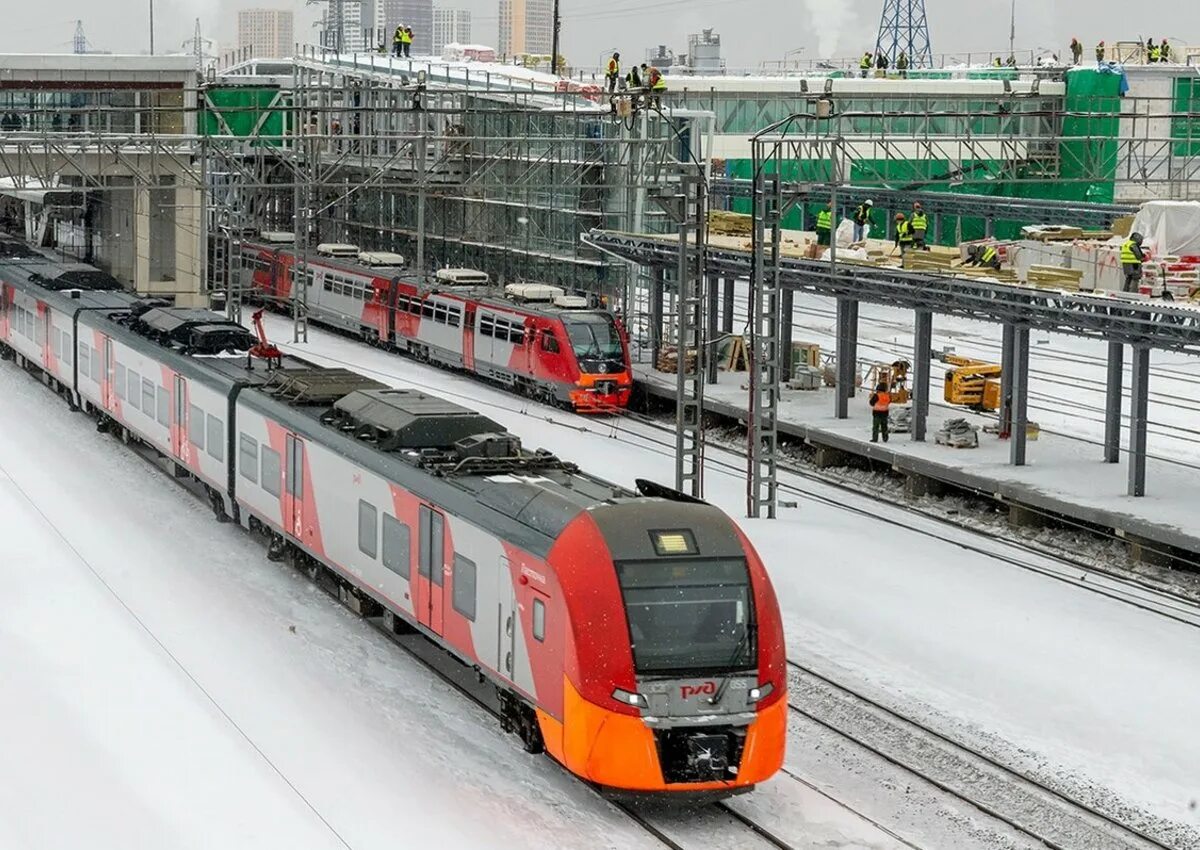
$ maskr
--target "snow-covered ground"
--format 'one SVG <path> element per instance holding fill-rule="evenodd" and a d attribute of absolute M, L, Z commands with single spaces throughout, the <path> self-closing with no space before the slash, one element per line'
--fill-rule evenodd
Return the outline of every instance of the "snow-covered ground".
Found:
<path fill-rule="evenodd" d="M 884 697 L 905 711 L 928 715 L 941 725 L 1043 773 L 1057 775 L 1093 798 L 1109 796 L 1166 820 L 1198 828 L 1200 737 L 1194 734 L 1195 717 L 1200 716 L 1200 630 L 955 547 L 951 531 L 941 540 L 890 528 L 830 506 L 807 502 L 775 521 L 741 521 L 765 558 L 784 608 L 790 655 Z M 466 378 L 430 368 L 313 328 L 308 346 L 284 347 L 330 365 L 350 365 L 387 383 L 424 388 L 480 408 L 533 446 L 542 446 L 626 484 L 636 475 L 672 480 L 671 448 L 648 444 L 612 430 L 602 419 L 587 420 L 530 403 Z M 744 480 L 710 467 L 707 496 L 737 518 L 744 509 Z M 287 339 L 289 323 L 273 318 L 267 324 L 277 343 Z M 805 741 L 792 740 L 788 764 L 801 764 Z M 859 777 L 869 797 L 871 777 Z M 829 495 L 844 501 L 847 495 L 830 489 Z M 665 435 L 646 432 L 661 443 Z"/>

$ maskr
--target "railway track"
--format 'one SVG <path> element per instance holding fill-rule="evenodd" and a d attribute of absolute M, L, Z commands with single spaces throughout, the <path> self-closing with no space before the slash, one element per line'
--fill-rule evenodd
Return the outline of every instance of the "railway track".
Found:
<path fill-rule="evenodd" d="M 1052 850 L 1179 850 L 1186 845 L 1173 840 L 1181 837 L 1156 834 L 1124 822 L 1113 815 L 1057 789 L 976 749 L 961 743 L 914 718 L 905 715 L 798 662 L 789 660 L 789 708 L 795 713 L 849 741 L 878 758 L 905 771 Z"/>

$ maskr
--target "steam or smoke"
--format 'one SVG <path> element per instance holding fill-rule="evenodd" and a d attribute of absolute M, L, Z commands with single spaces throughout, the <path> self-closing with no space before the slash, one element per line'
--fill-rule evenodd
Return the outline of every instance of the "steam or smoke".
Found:
<path fill-rule="evenodd" d="M 874 43 L 874 33 L 868 40 L 872 43 L 864 47 L 860 45 L 842 44 L 848 34 L 859 34 L 858 16 L 852 6 L 854 0 L 804 0 L 804 5 L 808 12 L 812 23 L 812 31 L 817 40 L 816 50 L 819 58 L 830 58 L 840 55 L 838 51 L 854 54 L 873 47 Z"/>

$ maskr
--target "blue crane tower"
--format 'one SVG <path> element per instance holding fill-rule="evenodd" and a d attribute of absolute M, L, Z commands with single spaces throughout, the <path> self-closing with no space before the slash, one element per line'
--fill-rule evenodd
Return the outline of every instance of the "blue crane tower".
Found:
<path fill-rule="evenodd" d="M 886 56 L 893 68 L 899 53 L 905 52 L 912 68 L 932 67 L 932 54 L 925 10 L 925 0 L 884 0 L 883 8 L 875 52 Z"/>

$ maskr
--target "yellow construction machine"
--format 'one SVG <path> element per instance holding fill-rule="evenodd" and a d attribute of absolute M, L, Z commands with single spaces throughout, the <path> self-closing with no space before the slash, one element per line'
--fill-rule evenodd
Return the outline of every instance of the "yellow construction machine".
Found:
<path fill-rule="evenodd" d="M 907 385 L 910 362 L 902 360 L 898 360 L 890 364 L 876 364 L 871 366 L 863 385 L 872 390 L 880 384 L 886 385 L 890 394 L 891 401 L 896 404 L 906 404 L 910 399 L 910 392 Z"/>
<path fill-rule="evenodd" d="M 978 411 L 999 411 L 1001 404 L 1001 379 L 1002 369 L 999 365 L 950 354 L 942 354 L 939 359 L 955 367 L 946 371 L 944 389 L 944 398 L 947 403 L 966 406 Z"/>

